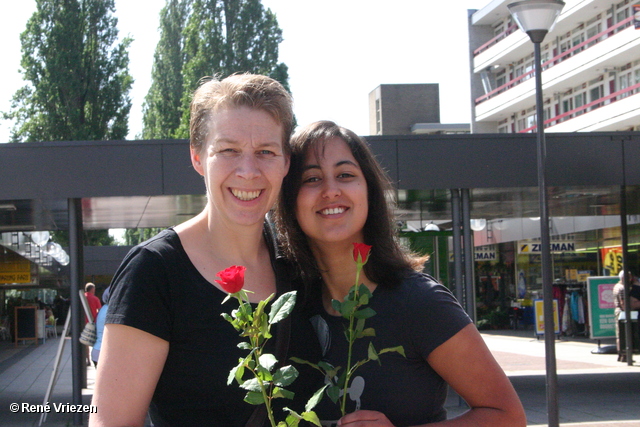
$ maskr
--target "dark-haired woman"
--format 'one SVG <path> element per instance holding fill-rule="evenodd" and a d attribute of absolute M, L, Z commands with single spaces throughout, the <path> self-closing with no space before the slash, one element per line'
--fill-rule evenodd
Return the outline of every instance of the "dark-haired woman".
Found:
<path fill-rule="evenodd" d="M 302 276 L 311 296 L 309 308 L 326 360 L 334 366 L 346 366 L 347 344 L 344 334 L 345 320 L 332 307 L 331 299 L 342 301 L 355 282 L 356 266 L 352 254 L 354 242 L 372 245 L 371 254 L 360 278 L 373 294 L 369 304 L 377 314 L 366 321 L 366 326 L 375 329 L 375 336 L 356 340 L 353 361 L 366 359 L 369 340 L 378 349 L 402 345 L 407 357 L 394 353 L 383 354 L 380 364 L 371 362 L 360 367 L 349 390 L 349 413 L 341 418 L 337 405 L 325 398 L 315 410 L 325 425 L 358 426 L 414 426 L 428 424 L 455 426 L 525 426 L 526 422 L 523 408 L 510 382 L 489 351 L 475 326 L 447 288 L 420 272 L 423 260 L 410 254 L 399 245 L 388 198 L 391 193 L 389 181 L 365 142 L 352 132 L 329 121 L 320 121 L 299 130 L 293 137 L 290 171 L 283 183 L 276 219 L 289 258 L 299 264 Z M 444 407 L 448 384 L 470 405 L 470 410 L 454 419 L 448 421 Z"/>

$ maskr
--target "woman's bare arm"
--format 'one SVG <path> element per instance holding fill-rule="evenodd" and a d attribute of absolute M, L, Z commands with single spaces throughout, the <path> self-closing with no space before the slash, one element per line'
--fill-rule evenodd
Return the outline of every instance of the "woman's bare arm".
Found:
<path fill-rule="evenodd" d="M 90 417 L 89 425 L 93 427 L 132 427 L 143 426 L 150 402 L 167 357 L 169 346 L 168 342 L 144 331 L 128 326 L 113 324 L 106 324 L 104 332 L 103 343 L 101 349 L 92 404 L 96 406 L 97 412 Z"/>

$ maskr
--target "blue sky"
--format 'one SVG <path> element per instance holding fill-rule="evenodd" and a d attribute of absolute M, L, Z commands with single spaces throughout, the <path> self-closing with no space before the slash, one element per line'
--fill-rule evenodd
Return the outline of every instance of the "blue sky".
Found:
<path fill-rule="evenodd" d="M 285 40 L 280 46 L 280 60 L 288 65 L 297 118 L 300 125 L 323 119 L 333 120 L 361 135 L 369 135 L 368 94 L 381 84 L 406 83 L 436 83 L 440 85 L 441 123 L 461 123 L 470 121 L 467 9 L 481 9 L 489 0 L 460 0 L 445 3 L 428 0 L 329 0 L 320 1 L 300 0 L 263 0 L 263 4 L 275 12 Z M 130 52 L 130 71 L 136 81 L 131 94 L 133 103 L 130 117 L 130 139 L 134 139 L 141 130 L 141 105 L 149 86 L 153 54 L 158 38 L 158 14 L 166 0 L 115 0 L 121 35 L 130 34 L 134 39 Z M 4 61 L 1 71 L 0 111 L 8 111 L 13 93 L 24 84 L 19 69 L 21 56 L 19 37 L 35 8 L 35 0 L 0 0 L 3 13 L 0 19 L 0 52 Z M 0 143 L 8 140 L 10 124 L 0 120 Z"/>

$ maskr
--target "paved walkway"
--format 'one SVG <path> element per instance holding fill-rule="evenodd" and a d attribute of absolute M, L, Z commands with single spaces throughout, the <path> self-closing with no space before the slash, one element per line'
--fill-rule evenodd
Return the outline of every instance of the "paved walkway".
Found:
<path fill-rule="evenodd" d="M 557 340 L 555 347 L 558 378 L 558 394 L 560 422 L 563 427 L 621 427 L 640 426 L 640 355 L 635 355 L 636 363 L 632 366 L 618 362 L 616 354 L 594 354 L 598 347 L 595 342 L 583 338 L 568 340 Z M 10 403 L 41 405 L 49 383 L 60 338 L 54 338 L 36 346 L 32 344 L 15 347 L 13 343 L 0 342 L 0 427 L 39 426 L 40 413 L 10 412 Z M 510 377 L 524 405 L 530 427 L 547 425 L 546 379 L 545 368 L 545 345 L 543 339 L 537 340 L 530 331 L 483 331 L 484 338 L 497 360 Z M 50 400 L 51 404 L 68 404 L 72 403 L 71 366 L 71 342 L 67 337 L 60 365 L 60 374 Z M 69 413 L 55 412 L 53 407 L 42 426 L 57 427 L 73 425 L 73 415 Z M 451 417 L 464 411 L 467 406 L 451 391 L 446 405 Z M 83 403 L 89 405 L 96 372 L 89 366 L 87 374 L 87 389 L 83 390 Z M 88 417 L 84 416 L 83 421 L 86 426 Z M 601 344 L 610 345 L 612 340 Z"/>

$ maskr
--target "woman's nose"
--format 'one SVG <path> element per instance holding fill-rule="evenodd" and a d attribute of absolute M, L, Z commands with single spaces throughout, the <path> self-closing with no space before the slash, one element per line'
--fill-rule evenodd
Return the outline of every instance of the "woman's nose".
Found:
<path fill-rule="evenodd" d="M 245 179 L 253 179 L 261 175 L 261 172 L 258 164 L 258 160 L 252 155 L 242 155 L 237 166 L 236 171 L 237 176 L 241 177 Z"/>
<path fill-rule="evenodd" d="M 335 180 L 327 179 L 323 182 L 322 196 L 325 198 L 333 198 L 338 197 L 341 193 L 338 183 Z"/>

